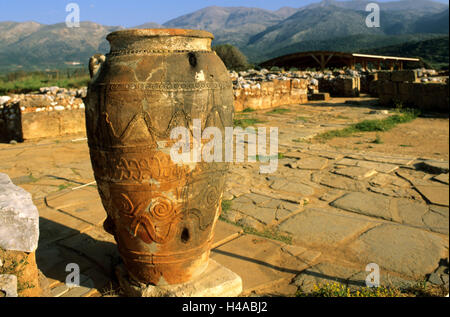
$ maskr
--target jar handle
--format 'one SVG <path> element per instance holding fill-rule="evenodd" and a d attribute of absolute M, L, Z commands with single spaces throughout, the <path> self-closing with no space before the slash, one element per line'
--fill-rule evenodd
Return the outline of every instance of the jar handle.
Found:
<path fill-rule="evenodd" d="M 89 63 L 89 70 L 91 79 L 93 79 L 98 73 L 106 59 L 105 55 L 101 54 L 96 54 L 90 58 Z"/>

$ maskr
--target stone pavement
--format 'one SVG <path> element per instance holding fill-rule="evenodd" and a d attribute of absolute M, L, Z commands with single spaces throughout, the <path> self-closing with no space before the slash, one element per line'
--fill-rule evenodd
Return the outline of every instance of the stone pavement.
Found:
<path fill-rule="evenodd" d="M 425 279 L 436 284 L 448 284 L 449 202 L 448 162 L 417 157 L 373 152 L 352 151 L 307 142 L 316 134 L 368 118 L 383 118 L 389 114 L 366 107 L 313 103 L 313 105 L 289 106 L 290 111 L 301 111 L 301 117 L 295 117 L 290 113 L 278 114 L 262 111 L 246 114 L 264 121 L 260 126 L 278 126 L 281 157 L 276 174 L 259 174 L 259 163 L 246 163 L 234 164 L 230 171 L 224 199 L 230 201 L 217 227 L 212 258 L 242 277 L 245 296 L 262 295 L 293 296 L 298 289 L 309 291 L 315 284 L 331 281 L 339 281 L 352 286 L 364 285 L 366 264 L 375 263 L 380 267 L 382 285 L 408 286 Z M 31 193 L 40 215 L 40 241 L 36 253 L 38 267 L 49 280 L 52 296 L 114 296 L 118 294 L 114 271 L 119 259 L 114 239 L 102 229 L 102 223 L 106 215 L 94 184 L 86 186 L 94 180 L 86 140 L 79 140 L 82 136 L 69 136 L 14 145 L 0 144 L 0 171 L 9 175 L 13 182 Z M 69 289 L 64 283 L 67 275 L 66 266 L 70 263 L 78 264 L 82 273 L 81 287 Z"/>

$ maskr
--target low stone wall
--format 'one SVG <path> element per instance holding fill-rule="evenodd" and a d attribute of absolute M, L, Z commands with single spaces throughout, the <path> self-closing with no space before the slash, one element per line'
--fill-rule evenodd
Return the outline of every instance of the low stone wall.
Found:
<path fill-rule="evenodd" d="M 22 111 L 19 103 L 14 103 L 0 109 L 0 142 L 9 142 L 13 140 L 20 142 L 26 139 L 42 138 L 47 137 L 61 136 L 66 134 L 79 133 L 85 132 L 85 113 L 84 109 L 71 109 L 51 110 L 44 108 L 37 112 Z"/>
<path fill-rule="evenodd" d="M 86 89 L 78 90 L 68 90 L 52 87 L 42 88 L 39 94 L 14 95 L 5 97 L 0 105 L 0 142 L 7 142 L 14 141 L 21 142 L 26 139 L 30 139 L 61 136 L 66 134 L 85 133 L 85 106 L 82 99 L 86 94 Z M 291 78 L 281 80 L 263 81 L 251 84 L 245 84 L 234 88 L 235 110 L 240 112 L 246 108 L 261 109 L 271 108 L 286 104 L 301 103 L 307 102 L 308 83 L 307 79 Z"/>
<path fill-rule="evenodd" d="M 380 104 L 384 106 L 395 106 L 395 104 L 400 103 L 405 107 L 417 108 L 424 111 L 435 112 L 441 112 L 448 113 L 450 108 L 449 103 L 449 87 L 448 80 L 446 83 L 429 81 L 423 82 L 418 76 L 417 71 L 399 71 L 395 72 L 383 72 L 378 74 L 378 80 L 372 82 L 371 90 L 373 95 L 379 97 Z"/>
<path fill-rule="evenodd" d="M 77 89 L 67 89 L 56 87 L 42 87 L 38 93 L 26 94 L 16 94 L 0 97 L 0 142 L 9 142 L 13 140 L 20 142 L 26 139 L 60 136 L 66 134 L 85 132 L 84 105 L 82 98 L 86 96 L 87 88 Z"/>
<path fill-rule="evenodd" d="M 319 79 L 319 92 L 328 93 L 333 97 L 358 97 L 360 93 L 361 87 L 360 77 L 350 77 L 346 78 L 323 78 Z"/>
<path fill-rule="evenodd" d="M 304 79 L 291 79 L 287 80 L 276 80 L 257 83 L 258 84 L 249 85 L 234 90 L 234 105 L 235 111 L 241 111 L 247 108 L 258 109 L 266 109 L 288 104 L 303 103 L 307 102 L 308 98 L 308 82 Z"/>
<path fill-rule="evenodd" d="M 372 82 L 378 79 L 377 73 L 371 73 L 369 74 L 368 74 L 361 76 L 360 81 L 360 93 L 366 94 L 370 94 L 371 92 L 371 90 L 370 90 Z"/>

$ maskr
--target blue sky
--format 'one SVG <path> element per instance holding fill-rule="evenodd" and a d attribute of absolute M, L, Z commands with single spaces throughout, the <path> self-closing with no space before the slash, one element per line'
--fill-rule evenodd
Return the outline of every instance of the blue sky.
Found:
<path fill-rule="evenodd" d="M 319 0 L 124 0 L 42 0 L 38 1 L 22 0 L 0 0 L 0 21 L 15 21 L 19 22 L 30 21 L 35 21 L 40 23 L 49 24 L 64 22 L 67 14 L 65 10 L 66 4 L 73 2 L 77 3 L 80 8 L 80 16 L 82 21 L 91 21 L 106 25 L 121 25 L 126 27 L 130 27 L 149 22 L 165 23 L 169 20 L 211 5 L 222 6 L 234 6 L 257 7 L 272 10 L 276 10 L 284 6 L 288 6 L 297 8 L 315 2 L 319 2 Z M 436 0 L 448 4 L 449 0 Z M 383 2 L 388 0 L 377 0 Z"/>

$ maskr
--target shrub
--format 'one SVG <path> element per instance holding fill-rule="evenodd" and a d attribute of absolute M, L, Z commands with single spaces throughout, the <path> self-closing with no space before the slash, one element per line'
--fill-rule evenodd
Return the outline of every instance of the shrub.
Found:
<path fill-rule="evenodd" d="M 243 70 L 248 68 L 248 62 L 246 56 L 236 47 L 232 45 L 228 44 L 224 44 L 220 45 L 217 45 L 212 48 L 222 60 L 227 68 L 227 69 L 232 70 Z"/>

